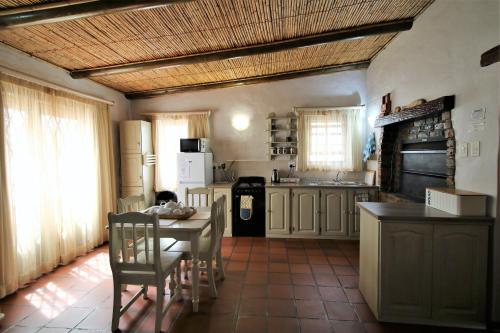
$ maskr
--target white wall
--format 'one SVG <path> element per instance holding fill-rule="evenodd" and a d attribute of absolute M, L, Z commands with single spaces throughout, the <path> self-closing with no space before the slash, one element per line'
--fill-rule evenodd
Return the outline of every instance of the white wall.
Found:
<path fill-rule="evenodd" d="M 113 132 L 116 172 L 117 178 L 119 175 L 119 153 L 118 122 L 129 119 L 130 115 L 130 102 L 126 99 L 122 93 L 86 79 L 80 79 L 78 80 L 72 79 L 67 71 L 46 62 L 30 56 L 27 54 L 19 51 L 4 44 L 0 43 L 0 66 L 52 83 L 67 88 L 86 94 L 110 101 L 114 101 L 114 105 L 110 106 L 111 117 L 113 122 Z M 119 184 L 119 177 L 117 180 L 117 187 Z"/>
<path fill-rule="evenodd" d="M 389 44 L 372 62 L 367 73 L 368 105 L 368 115 L 375 115 L 379 113 L 382 95 L 391 92 L 393 107 L 407 104 L 419 98 L 430 100 L 445 95 L 456 95 L 456 106 L 452 113 L 452 120 L 456 135 L 457 142 L 467 142 L 479 140 L 481 145 L 481 157 L 456 158 L 456 188 L 486 193 L 491 196 L 489 212 L 494 215 L 498 196 L 499 100 L 499 63 L 484 68 L 480 67 L 480 57 L 483 52 L 499 44 L 500 35 L 499 18 L 499 0 L 472 1 L 468 0 L 436 0 L 416 21 L 412 30 L 402 33 Z M 495 232 L 495 320 L 500 322 L 500 225 L 496 225 Z M 486 107 L 486 118 L 484 131 L 471 131 L 470 112 L 475 109 Z"/>
<path fill-rule="evenodd" d="M 212 118 L 212 140 L 211 144 L 215 161 L 241 160 L 234 165 L 240 175 L 260 175 L 269 178 L 273 168 L 287 169 L 288 162 L 268 161 L 266 155 L 268 150 L 266 145 L 267 137 L 265 130 L 267 126 L 266 118 L 270 111 L 282 116 L 291 111 L 296 107 L 331 106 L 347 106 L 365 104 L 366 100 L 366 91 L 365 86 L 366 70 L 358 70 L 304 78 L 238 87 L 172 95 L 168 95 L 152 99 L 132 100 L 132 113 L 133 118 L 139 119 L 142 112 L 156 112 L 210 110 L 214 111 Z M 250 122 L 249 128 L 241 132 L 234 129 L 231 125 L 232 116 L 241 114 L 249 116 Z M 308 173 L 307 177 L 333 177 L 331 175 Z M 350 178 L 359 176 L 354 174 Z"/>

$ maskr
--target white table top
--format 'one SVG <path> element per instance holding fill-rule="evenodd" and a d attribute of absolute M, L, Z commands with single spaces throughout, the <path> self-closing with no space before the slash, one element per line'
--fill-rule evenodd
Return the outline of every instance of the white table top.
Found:
<path fill-rule="evenodd" d="M 191 217 L 185 220 L 163 219 L 159 219 L 159 229 L 173 229 L 177 231 L 197 231 L 205 229 L 210 222 L 211 207 L 198 207 L 196 213 Z"/>

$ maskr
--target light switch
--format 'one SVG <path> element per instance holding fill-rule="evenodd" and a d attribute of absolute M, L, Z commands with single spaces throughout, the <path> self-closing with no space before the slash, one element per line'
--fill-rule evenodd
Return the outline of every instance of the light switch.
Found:
<path fill-rule="evenodd" d="M 479 157 L 480 155 L 480 141 L 474 141 L 470 143 L 470 156 L 473 157 Z"/>
<path fill-rule="evenodd" d="M 468 143 L 466 142 L 459 142 L 457 146 L 457 157 L 467 157 L 468 155 Z"/>

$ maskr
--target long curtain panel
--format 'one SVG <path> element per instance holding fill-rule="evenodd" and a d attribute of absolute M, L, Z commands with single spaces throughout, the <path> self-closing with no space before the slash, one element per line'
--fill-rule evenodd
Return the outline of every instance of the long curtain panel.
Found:
<path fill-rule="evenodd" d="M 353 107 L 351 108 L 296 108 L 298 115 L 298 170 L 303 171 L 360 171 L 362 167 L 361 158 L 361 139 L 359 127 L 360 107 Z"/>
<path fill-rule="evenodd" d="M 180 152 L 180 138 L 206 138 L 210 137 L 209 122 L 209 112 L 181 115 L 183 114 L 168 115 L 168 113 L 154 115 L 152 120 L 154 149 L 157 159 L 155 174 L 155 191 L 161 191 L 167 190 L 172 191 L 177 191 L 177 153 Z"/>
<path fill-rule="evenodd" d="M 2 273 L 7 269 L 9 277 L 14 278 L 16 282 L 2 290 L 1 297 L 60 264 L 68 263 L 77 256 L 87 252 L 103 242 L 107 236 L 105 229 L 107 211 L 113 211 L 116 198 L 115 189 L 114 161 L 112 148 L 109 113 L 105 104 L 51 89 L 8 76 L 2 74 L 0 81 L 2 100 L 3 142 L 4 153 L 1 157 L 6 170 L 1 182 L 6 184 L 7 199 L 2 201 L 8 208 L 2 215 L 2 229 L 10 229 L 15 246 L 15 253 L 9 256 L 10 261 L 15 254 L 15 265 L 5 266 L 2 258 Z"/>

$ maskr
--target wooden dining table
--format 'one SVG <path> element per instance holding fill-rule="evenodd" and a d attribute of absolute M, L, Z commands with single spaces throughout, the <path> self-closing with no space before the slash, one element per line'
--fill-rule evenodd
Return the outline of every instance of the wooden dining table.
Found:
<path fill-rule="evenodd" d="M 192 266 L 192 300 L 193 312 L 198 312 L 199 298 L 199 243 L 200 237 L 205 229 L 210 225 L 211 207 L 199 207 L 194 215 L 189 218 L 184 220 L 168 219 L 159 219 L 159 225 L 158 232 L 160 238 L 173 238 L 179 241 L 191 241 Z M 130 233 L 131 228 L 125 232 Z M 141 211 L 145 213 L 148 209 Z M 129 228 L 125 225 L 127 229 Z"/>
<path fill-rule="evenodd" d="M 210 225 L 211 207 L 199 207 L 194 215 L 185 220 L 165 219 L 159 219 L 159 238 L 173 238 L 179 241 L 191 241 L 192 266 L 192 300 L 193 312 L 198 312 L 199 298 L 199 243 L 200 237 L 205 229 Z"/>

